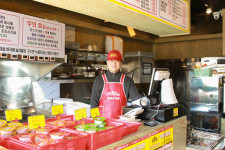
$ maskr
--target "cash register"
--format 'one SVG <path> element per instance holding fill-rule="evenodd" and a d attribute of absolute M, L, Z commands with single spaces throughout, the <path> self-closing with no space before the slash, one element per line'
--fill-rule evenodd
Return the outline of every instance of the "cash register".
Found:
<path fill-rule="evenodd" d="M 183 107 L 179 105 L 175 95 L 174 93 L 172 79 L 170 79 L 170 73 L 168 68 L 152 68 L 151 75 L 148 97 L 150 100 L 151 106 L 148 108 L 144 108 L 144 111 L 140 114 L 138 116 L 139 119 L 150 121 L 152 120 L 156 120 L 160 122 L 166 122 L 178 117 L 182 116 L 184 114 Z M 124 113 L 131 109 L 124 108 Z"/>

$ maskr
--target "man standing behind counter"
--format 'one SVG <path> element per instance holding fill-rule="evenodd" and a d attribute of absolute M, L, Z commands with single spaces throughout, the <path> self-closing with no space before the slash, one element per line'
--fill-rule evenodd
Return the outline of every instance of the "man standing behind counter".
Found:
<path fill-rule="evenodd" d="M 106 73 L 100 76 L 96 77 L 93 87 L 91 97 L 91 108 L 99 107 L 100 115 L 106 117 L 104 118 L 109 118 L 118 119 L 118 116 L 123 115 L 123 107 L 128 105 L 127 104 L 127 99 L 132 98 L 130 99 L 135 100 L 143 97 L 143 96 L 138 90 L 135 85 L 133 80 L 127 76 L 126 76 L 120 71 L 122 64 L 122 58 L 120 52 L 116 50 L 113 50 L 108 53 L 107 60 L 107 65 L 108 69 Z"/>

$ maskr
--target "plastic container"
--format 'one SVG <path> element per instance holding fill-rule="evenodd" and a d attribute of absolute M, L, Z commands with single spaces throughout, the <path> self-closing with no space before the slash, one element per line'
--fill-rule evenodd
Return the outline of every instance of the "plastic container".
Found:
<path fill-rule="evenodd" d="M 8 148 L 15 150 L 54 150 L 68 150 L 66 149 L 73 150 L 85 150 L 85 148 L 87 144 L 88 140 L 90 136 L 86 133 L 80 132 L 74 130 L 74 131 L 66 129 L 65 129 L 59 128 L 61 129 L 56 129 L 53 131 L 51 132 L 66 132 L 71 134 L 69 135 L 75 136 L 79 136 L 79 137 L 68 139 L 62 142 L 51 144 L 50 144 L 43 146 L 35 146 L 35 145 L 20 141 L 17 136 L 12 137 L 10 138 L 11 142 L 11 144 Z"/>
<path fill-rule="evenodd" d="M 35 131 L 36 133 L 40 133 L 46 135 L 51 131 L 51 129 L 47 127 L 42 127 L 44 128 L 39 128 L 35 129 Z"/>
<path fill-rule="evenodd" d="M 24 133 L 17 136 L 18 137 L 20 141 L 27 142 L 31 142 L 30 135 L 30 133 Z"/>
<path fill-rule="evenodd" d="M 18 135 L 19 134 L 26 133 L 28 129 L 29 129 L 27 125 L 23 125 L 21 126 L 20 126 L 15 129 Z"/>
<path fill-rule="evenodd" d="M 14 128 L 24 125 L 22 123 L 18 122 L 11 122 L 7 124 L 9 127 L 16 127 Z"/>
<path fill-rule="evenodd" d="M 93 119 L 95 123 L 95 124 L 99 125 L 104 123 L 105 118 L 103 117 L 97 117 L 93 118 Z"/>
<path fill-rule="evenodd" d="M 137 131 L 138 131 L 139 126 L 143 124 L 139 122 L 133 122 L 120 120 L 116 119 L 112 119 L 112 121 L 118 122 L 123 124 L 124 125 L 123 129 L 124 128 L 122 135 L 123 137 L 127 135 L 131 134 Z"/>
<path fill-rule="evenodd" d="M 87 149 L 90 150 L 95 150 L 99 148 L 113 143 L 118 141 L 122 139 L 122 135 L 124 128 L 125 124 L 124 126 L 123 123 L 116 122 L 109 120 L 107 120 L 105 121 L 107 126 L 112 126 L 114 127 L 104 130 L 93 133 L 86 133 L 89 134 L 90 135 L 90 139 L 87 145 Z M 75 128 L 73 127 L 69 127 L 71 128 L 66 128 L 64 129 L 73 130 L 74 132 Z M 84 133 L 85 133 L 87 132 L 82 132 Z M 83 131 L 79 131 L 81 132 Z"/>
<path fill-rule="evenodd" d="M 207 68 L 205 69 L 194 69 L 195 78 L 196 77 L 207 77 L 212 76 L 212 68 Z"/>

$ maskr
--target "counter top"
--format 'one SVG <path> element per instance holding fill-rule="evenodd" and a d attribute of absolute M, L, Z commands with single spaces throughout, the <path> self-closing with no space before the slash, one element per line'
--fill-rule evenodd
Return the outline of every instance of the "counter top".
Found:
<path fill-rule="evenodd" d="M 151 135 L 152 133 L 160 130 L 164 128 L 172 125 L 173 127 L 173 149 L 175 150 L 179 149 L 180 150 L 186 150 L 186 128 L 187 120 L 186 116 L 184 116 L 179 118 L 178 118 L 168 122 L 160 124 L 154 127 L 152 127 L 141 125 L 138 130 L 137 132 L 133 133 L 122 138 L 122 140 L 98 149 L 99 150 L 104 150 L 113 149 L 123 145 L 134 141 L 147 135 Z"/>

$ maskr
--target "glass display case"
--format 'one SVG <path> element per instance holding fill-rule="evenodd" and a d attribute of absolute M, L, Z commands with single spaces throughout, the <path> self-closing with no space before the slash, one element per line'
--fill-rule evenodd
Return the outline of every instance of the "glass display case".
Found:
<path fill-rule="evenodd" d="M 215 132 L 219 133 L 220 129 L 220 119 L 222 115 L 222 99 L 223 93 L 222 95 L 223 89 L 222 82 L 222 78 L 216 76 L 214 77 L 199 77 L 195 78 L 195 77 L 191 78 L 190 83 L 191 90 L 190 93 L 190 109 L 191 125 L 196 128 L 213 132 Z"/>
<path fill-rule="evenodd" d="M 195 78 L 194 71 L 196 64 L 200 63 L 202 58 L 191 58 L 189 59 L 179 59 L 157 60 L 155 62 L 155 66 L 162 68 L 169 68 L 170 72 L 170 76 L 173 80 L 173 85 L 176 97 L 179 103 L 184 106 L 185 110 L 185 114 L 187 115 L 187 119 L 191 122 L 191 127 L 197 128 L 201 130 L 205 130 L 220 133 L 220 123 L 222 111 L 223 101 L 222 102 L 223 96 L 223 87 L 221 81 L 222 77 L 218 77 L 222 75 L 218 73 L 218 76 L 206 77 L 201 77 Z M 219 65 L 225 66 L 225 63 L 221 64 L 220 59 L 212 58 L 213 61 L 218 63 L 216 67 Z M 222 69 L 220 68 L 213 68 L 216 69 Z"/>

